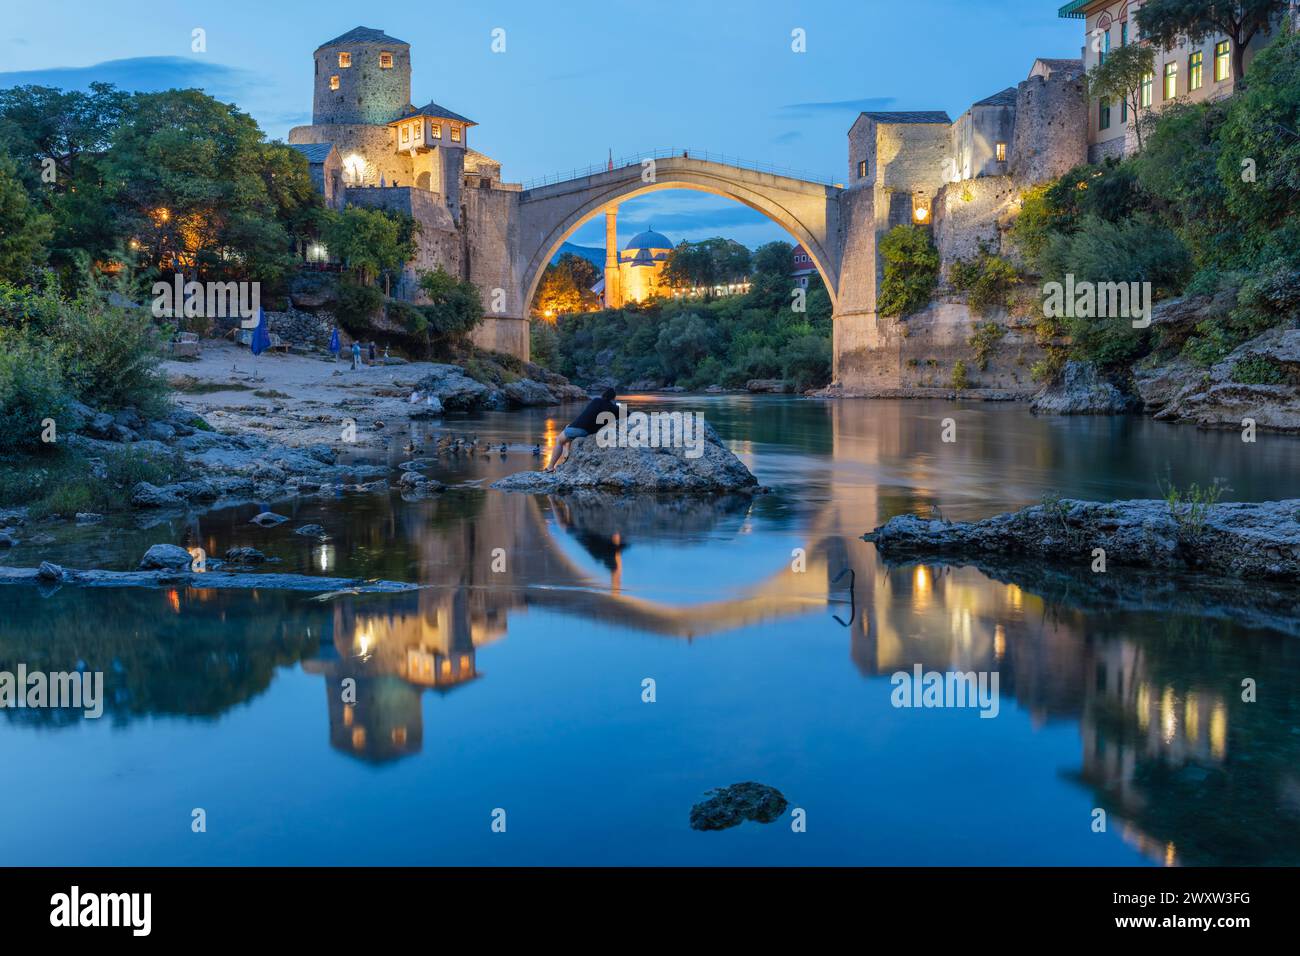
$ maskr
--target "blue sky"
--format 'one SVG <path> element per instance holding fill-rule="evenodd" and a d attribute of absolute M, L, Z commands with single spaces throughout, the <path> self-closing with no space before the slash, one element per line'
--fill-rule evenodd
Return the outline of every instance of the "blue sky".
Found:
<path fill-rule="evenodd" d="M 320 43 L 359 25 L 380 28 L 412 45 L 414 101 L 434 100 L 478 121 L 470 144 L 503 163 L 503 178 L 516 182 L 604 161 L 610 148 L 616 157 L 662 147 L 706 149 L 843 179 L 847 176 L 846 131 L 861 109 L 945 109 L 955 118 L 969 103 L 1023 80 L 1035 56 L 1078 56 L 1083 37 L 1079 21 L 1058 19 L 1054 0 L 852 0 L 634 0 L 366 5 L 329 0 L 225 0 L 221 3 L 53 0 L 44 4 L 9 4 L 0 31 L 0 86 L 31 82 L 75 88 L 100 79 L 143 90 L 197 86 L 252 113 L 269 136 L 283 138 L 291 126 L 310 121 L 312 52 Z M 621 206 L 620 240 L 651 224 L 675 241 L 725 235 L 752 245 L 786 235 L 762 216 L 728 200 L 696 192 L 664 191 Z M 571 241 L 603 246 L 603 221 L 580 228 Z M 207 52 L 191 52 L 191 32 L 206 30 Z M 505 53 L 491 50 L 493 29 L 505 30 Z M 791 51 L 794 29 L 805 31 L 806 53 Z"/>

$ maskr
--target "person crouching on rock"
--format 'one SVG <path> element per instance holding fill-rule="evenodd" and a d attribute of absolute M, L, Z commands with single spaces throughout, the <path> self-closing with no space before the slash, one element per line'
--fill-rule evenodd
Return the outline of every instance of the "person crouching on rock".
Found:
<path fill-rule="evenodd" d="M 605 389 L 600 396 L 591 400 L 577 417 L 564 429 L 551 454 L 550 460 L 543 471 L 548 472 L 553 471 L 557 466 L 561 457 L 574 439 L 587 436 L 596 432 L 600 427 L 598 419 L 601 414 L 608 412 L 618 417 L 618 406 L 614 401 L 617 391 L 611 387 Z"/>

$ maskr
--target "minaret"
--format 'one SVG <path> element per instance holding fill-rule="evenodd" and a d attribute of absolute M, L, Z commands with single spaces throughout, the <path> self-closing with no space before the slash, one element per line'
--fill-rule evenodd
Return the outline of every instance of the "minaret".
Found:
<path fill-rule="evenodd" d="M 606 225 L 606 260 L 604 274 L 604 307 L 608 309 L 621 308 L 623 304 L 620 277 L 617 238 L 617 206 L 612 204 L 605 209 Z"/>

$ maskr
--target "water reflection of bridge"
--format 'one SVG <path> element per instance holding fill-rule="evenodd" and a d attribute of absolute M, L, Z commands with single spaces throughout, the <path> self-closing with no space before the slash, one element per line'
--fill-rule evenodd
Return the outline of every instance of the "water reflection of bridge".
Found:
<path fill-rule="evenodd" d="M 642 542 L 708 538 L 712 547 L 739 538 L 762 505 L 747 501 L 657 502 L 642 499 L 596 502 L 489 493 L 474 520 L 431 523 L 416 511 L 398 512 L 427 590 L 378 602 L 340 601 L 333 611 L 333 654 L 307 666 L 326 675 L 332 745 L 359 757 L 382 761 L 420 750 L 422 742 L 421 694 L 428 689 L 444 693 L 478 678 L 477 649 L 506 635 L 510 615 L 538 608 L 666 637 L 691 639 L 796 618 L 802 627 L 830 627 L 845 634 L 849 659 L 865 677 L 883 677 L 919 663 L 926 669 L 998 670 L 1002 688 L 1037 722 L 1068 720 L 1080 724 L 1083 753 L 1076 780 L 1096 793 L 1100 804 L 1128 823 L 1125 833 L 1142 851 L 1162 862 L 1178 862 L 1187 828 L 1162 822 L 1142 824 L 1162 803 L 1149 781 L 1153 765 L 1173 775 L 1213 773 L 1225 766 L 1231 746 L 1230 695 L 1210 676 L 1179 674 L 1159 652 L 1159 637 L 1107 626 L 1012 583 L 997 582 L 973 569 L 937 566 L 885 567 L 860 535 L 888 513 L 928 507 L 925 474 L 940 465 L 907 447 L 917 437 L 889 427 L 863 434 L 852 421 L 833 427 L 835 455 L 864 467 L 826 469 L 821 507 L 804 522 L 799 536 L 808 558 L 804 572 L 791 569 L 790 537 L 774 536 L 772 553 L 754 561 L 751 582 L 695 603 L 668 603 L 647 598 L 646 582 L 624 574 L 622 552 Z M 914 461 L 908 483 L 884 481 L 872 465 L 887 460 Z M 834 581 L 846 567 L 856 572 L 855 615 L 846 629 L 834 620 L 832 611 L 848 619 L 846 580 Z M 356 703 L 343 703 L 342 680 L 356 679 Z M 505 550 L 505 571 L 492 571 L 496 548 Z M 911 488 L 906 498 L 888 488 Z"/>

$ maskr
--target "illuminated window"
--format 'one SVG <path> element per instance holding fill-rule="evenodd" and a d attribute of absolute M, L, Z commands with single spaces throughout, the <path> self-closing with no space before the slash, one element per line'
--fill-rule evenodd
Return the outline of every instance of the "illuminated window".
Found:
<path fill-rule="evenodd" d="M 1228 79 L 1231 71 L 1230 54 L 1230 41 L 1224 40 L 1216 43 L 1214 53 L 1214 80 L 1218 82 Z"/>
<path fill-rule="evenodd" d="M 442 127 L 440 123 L 433 123 L 431 126 L 431 139 L 442 139 Z"/>
<path fill-rule="evenodd" d="M 351 52 L 340 52 L 338 55 L 338 66 L 341 68 L 350 68 L 352 64 Z"/>
<path fill-rule="evenodd" d="M 861 160 L 858 164 L 858 178 L 864 178 L 867 176 L 867 160 Z"/>
<path fill-rule="evenodd" d="M 1140 86 L 1139 99 L 1140 105 L 1145 108 L 1152 106 L 1153 84 L 1153 74 L 1149 72 L 1143 75 Z"/>
<path fill-rule="evenodd" d="M 1105 130 L 1110 127 L 1111 111 L 1108 99 L 1104 98 L 1100 98 L 1099 103 L 1098 126 L 1099 130 Z"/>
<path fill-rule="evenodd" d="M 451 139 L 454 142 L 461 142 L 461 128 L 455 124 L 450 127 Z"/>
<path fill-rule="evenodd" d="M 995 157 L 997 162 L 1004 162 L 1006 159 L 1006 143 L 1000 142 L 995 145 Z"/>
<path fill-rule="evenodd" d="M 1174 99 L 1177 94 L 1177 68 L 1178 66 L 1176 62 L 1169 62 L 1164 65 L 1164 70 L 1163 97 L 1166 101 Z"/>
<path fill-rule="evenodd" d="M 1202 52 L 1198 51 L 1191 54 L 1189 59 L 1188 88 L 1189 92 L 1201 88 L 1203 84 L 1203 56 Z"/>
<path fill-rule="evenodd" d="M 381 52 L 379 55 L 379 64 L 381 69 L 391 69 L 393 66 L 393 54 L 390 52 Z"/>
<path fill-rule="evenodd" d="M 340 87 L 340 77 L 336 74 L 331 76 L 329 83 L 331 90 L 338 90 Z"/>
<path fill-rule="evenodd" d="M 401 141 L 404 143 L 408 142 L 410 137 L 410 127 L 404 124 L 401 128 Z"/>

